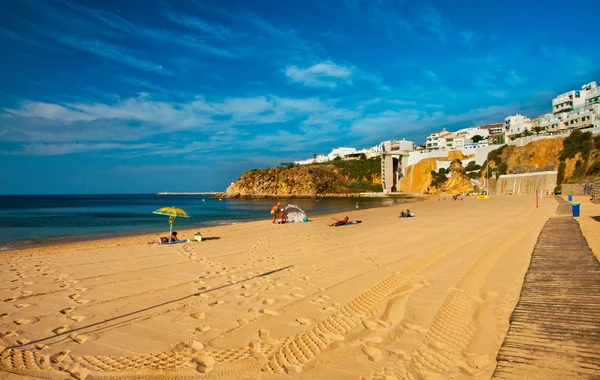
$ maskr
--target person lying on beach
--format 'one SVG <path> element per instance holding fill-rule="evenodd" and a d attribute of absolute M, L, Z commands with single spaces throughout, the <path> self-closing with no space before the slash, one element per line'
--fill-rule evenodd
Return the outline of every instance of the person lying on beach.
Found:
<path fill-rule="evenodd" d="M 161 237 L 161 243 L 163 244 L 176 241 L 180 240 L 177 237 L 177 232 L 175 231 L 173 231 L 170 238 L 170 241 L 168 237 Z"/>
<path fill-rule="evenodd" d="M 333 218 L 331 218 L 337 221 L 333 223 L 328 225 L 329 227 L 333 226 L 335 227 L 349 224 L 362 223 L 362 221 L 360 220 L 350 221 L 348 217 L 346 216 L 344 219 L 340 220 Z"/>

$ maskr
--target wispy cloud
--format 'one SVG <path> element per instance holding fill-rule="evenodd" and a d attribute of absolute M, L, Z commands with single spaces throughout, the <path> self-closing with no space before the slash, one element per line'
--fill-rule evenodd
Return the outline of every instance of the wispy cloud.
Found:
<path fill-rule="evenodd" d="M 162 66 L 151 61 L 137 58 L 127 49 L 122 48 L 104 41 L 78 38 L 56 33 L 47 33 L 47 36 L 66 46 L 93 54 L 97 55 L 103 58 L 132 67 L 165 75 L 173 75 L 173 73 Z"/>
<path fill-rule="evenodd" d="M 340 65 L 338 65 L 331 61 L 325 61 L 303 69 L 297 66 L 293 65 L 286 68 L 285 74 L 295 82 L 299 82 L 307 86 L 316 87 L 321 87 L 334 88 L 338 86 L 340 82 L 348 84 L 352 84 L 351 78 L 353 73 L 352 68 Z"/>
<path fill-rule="evenodd" d="M 146 150 L 154 148 L 157 144 L 131 144 L 109 143 L 76 143 L 56 144 L 35 143 L 23 145 L 22 149 L 10 153 L 13 154 L 20 155 L 49 156 L 69 154 L 85 152 L 116 150 Z"/>
<path fill-rule="evenodd" d="M 477 32 L 473 30 L 463 30 L 458 33 L 458 42 L 463 46 L 469 49 L 469 50 L 473 50 L 479 41 L 481 41 L 482 37 L 481 33 Z"/>
<path fill-rule="evenodd" d="M 0 36 L 2 36 L 10 38 L 14 40 L 29 44 L 35 45 L 39 45 L 40 44 L 36 41 L 23 37 L 12 30 L 1 27 L 0 28 Z"/>
<path fill-rule="evenodd" d="M 443 45 L 445 45 L 447 38 L 447 32 L 445 26 L 445 22 L 443 17 L 436 8 L 431 5 L 425 4 L 418 12 L 418 20 L 424 29 L 428 31 L 435 36 L 438 41 Z"/>
<path fill-rule="evenodd" d="M 191 30 L 200 32 L 205 35 L 220 40 L 224 40 L 232 37 L 234 34 L 231 29 L 224 26 L 208 22 L 198 17 L 186 15 L 182 13 L 168 12 L 164 15 L 174 23 L 187 28 Z"/>

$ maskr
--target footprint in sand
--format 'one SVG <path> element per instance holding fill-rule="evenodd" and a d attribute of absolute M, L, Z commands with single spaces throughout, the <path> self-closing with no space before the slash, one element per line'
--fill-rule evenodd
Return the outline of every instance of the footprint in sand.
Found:
<path fill-rule="evenodd" d="M 221 300 L 217 300 L 217 301 L 210 303 L 209 306 L 215 306 L 220 305 L 225 303 L 225 301 Z"/>
<path fill-rule="evenodd" d="M 51 331 L 57 335 L 61 334 L 71 329 L 69 325 L 62 325 L 58 327 Z"/>
<path fill-rule="evenodd" d="M 68 318 L 76 322 L 80 322 L 85 319 L 85 316 L 84 316 L 72 315 L 74 316 L 69 316 Z"/>
<path fill-rule="evenodd" d="M 297 317 L 296 320 L 298 322 L 302 325 L 309 325 L 311 324 L 311 320 L 308 318 Z"/>
<path fill-rule="evenodd" d="M 19 335 L 18 334 L 16 331 L 5 331 L 0 333 L 0 339 L 3 338 L 15 337 Z"/>
<path fill-rule="evenodd" d="M 84 305 L 90 302 L 90 300 L 80 299 L 79 299 L 75 301 L 76 303 Z"/>
<path fill-rule="evenodd" d="M 190 314 L 191 317 L 197 319 L 204 319 L 205 317 L 205 312 L 198 312 Z"/>
<path fill-rule="evenodd" d="M 380 350 L 376 348 L 363 344 L 362 347 L 362 352 L 367 356 L 370 361 L 376 362 L 380 360 L 381 360 L 382 354 Z"/>
<path fill-rule="evenodd" d="M 264 309 L 260 309 L 259 312 L 263 314 L 274 316 L 278 316 L 279 314 L 276 312 L 272 310 Z"/>
<path fill-rule="evenodd" d="M 17 319 L 19 320 L 14 320 L 14 323 L 18 325 L 25 325 L 31 323 L 31 320 L 27 319 Z"/>
<path fill-rule="evenodd" d="M 80 344 L 82 344 L 86 342 L 88 338 L 87 337 L 87 336 L 74 333 L 68 335 L 68 337 L 74 341 Z"/>
<path fill-rule="evenodd" d="M 18 343 L 21 345 L 24 345 L 32 341 L 26 338 L 20 338 L 22 339 L 18 339 L 17 342 Z"/>
<path fill-rule="evenodd" d="M 209 331 L 211 329 L 210 325 L 204 325 L 196 328 L 196 332 L 203 333 Z"/>
<path fill-rule="evenodd" d="M 63 314 L 67 314 L 71 312 L 76 308 L 73 307 L 67 307 L 69 308 L 62 309 L 60 312 Z"/>
<path fill-rule="evenodd" d="M 28 304 L 16 304 L 15 307 L 18 308 L 26 308 L 32 305 Z"/>

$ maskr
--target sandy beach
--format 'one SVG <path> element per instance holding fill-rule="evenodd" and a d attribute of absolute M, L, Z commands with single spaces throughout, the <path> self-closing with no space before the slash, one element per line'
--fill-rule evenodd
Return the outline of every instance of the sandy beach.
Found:
<path fill-rule="evenodd" d="M 146 245 L 157 236 L 147 235 L 1 253 L 0 326 L 1 348 L 0 379 L 35 378 L 152 378 L 297 379 L 489 379 L 496 366 L 496 355 L 505 335 L 539 231 L 558 206 L 553 197 L 543 198 L 536 209 L 533 196 L 496 196 L 486 201 L 467 196 L 462 202 L 436 198 L 406 205 L 348 212 L 349 218 L 362 220 L 362 224 L 328 228 L 332 216 L 318 216 L 303 224 L 273 225 L 265 209 L 265 221 L 201 229 L 205 241 L 168 246 Z M 582 199 L 582 232 L 598 230 L 590 216 L 600 208 Z M 418 216 L 410 219 L 398 219 L 401 210 L 408 208 Z M 598 232 L 589 244 L 598 256 Z M 180 231 L 180 238 L 192 238 L 195 231 Z"/>

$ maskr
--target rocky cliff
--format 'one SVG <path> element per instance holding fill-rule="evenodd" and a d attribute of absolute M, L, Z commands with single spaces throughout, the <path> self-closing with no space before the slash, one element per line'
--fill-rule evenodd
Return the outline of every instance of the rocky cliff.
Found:
<path fill-rule="evenodd" d="M 522 147 L 504 145 L 489 154 L 491 177 L 502 174 L 515 174 L 554 170 L 558 170 L 560 162 L 559 157 L 563 148 L 563 138 L 537 140 Z M 405 171 L 405 176 L 401 179 L 399 189 L 404 192 L 431 193 L 447 192 L 451 193 L 464 192 L 475 189 L 467 175 L 456 168 L 450 171 L 448 179 L 442 186 L 431 186 L 433 177 L 431 172 L 436 170 L 437 161 L 450 161 L 458 159 L 467 164 L 472 157 L 464 157 L 459 151 L 454 151 L 446 158 L 433 158 L 421 160 L 416 164 L 408 167 Z M 478 174 L 481 184 L 487 175 L 487 161 Z M 566 170 L 569 175 L 573 172 L 576 158 L 568 160 Z"/>
<path fill-rule="evenodd" d="M 464 170 L 457 170 L 456 165 L 450 167 L 450 176 L 444 186 L 431 186 L 432 178 L 431 172 L 437 170 L 437 161 L 447 161 L 462 160 L 468 162 L 472 156 L 463 156 L 460 151 L 450 151 L 448 157 L 435 158 L 431 158 L 420 160 L 417 164 L 409 166 L 405 171 L 404 177 L 400 179 L 399 190 L 403 192 L 414 193 L 428 193 L 451 192 L 455 193 L 462 192 L 466 192 L 473 189 L 471 182 L 464 172 Z"/>
<path fill-rule="evenodd" d="M 335 161 L 325 164 L 301 165 L 291 165 L 282 167 L 263 169 L 254 169 L 246 172 L 226 190 L 225 197 L 276 196 L 309 196 L 339 194 L 354 194 L 366 191 L 381 191 L 380 158 L 350 161 Z"/>

